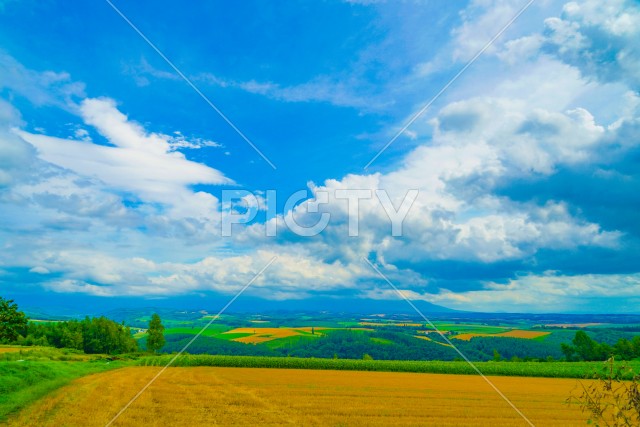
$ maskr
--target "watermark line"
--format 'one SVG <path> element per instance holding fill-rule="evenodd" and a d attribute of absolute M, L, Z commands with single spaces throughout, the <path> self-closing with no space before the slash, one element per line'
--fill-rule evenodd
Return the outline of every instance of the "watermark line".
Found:
<path fill-rule="evenodd" d="M 139 30 L 128 17 L 109 0 L 105 0 L 122 19 L 149 45 L 175 72 L 202 98 L 248 145 L 250 145 L 262 158 L 266 162 L 275 170 L 277 169 L 274 163 L 266 156 L 262 152 L 224 113 L 183 73 L 156 45 Z"/>
<path fill-rule="evenodd" d="M 466 355 L 459 350 L 457 346 L 450 341 L 421 311 L 418 307 L 401 292 L 387 277 L 378 267 L 365 257 L 363 257 L 364 261 L 389 285 L 393 288 L 398 295 L 403 299 L 445 340 L 474 370 L 477 374 L 481 376 L 494 390 L 498 394 L 532 427 L 535 427 L 533 423 L 513 404 L 511 400 L 507 397 L 496 387 L 492 381 L 488 379 Z"/>
<path fill-rule="evenodd" d="M 173 364 L 176 359 L 184 353 L 187 349 L 212 323 L 217 320 L 236 299 L 250 286 L 255 282 L 260 275 L 276 261 L 277 256 L 274 256 L 259 272 L 255 274 L 251 280 L 245 284 L 225 306 L 190 340 L 154 377 L 128 402 L 104 427 L 109 427 L 135 402 L 157 379 L 169 366 Z"/>
<path fill-rule="evenodd" d="M 377 153 L 364 167 L 365 170 L 392 144 L 436 101 L 488 48 L 527 10 L 535 0 L 529 0 L 500 30 L 475 54 L 457 74 L 453 76 L 435 96 L 415 114 L 409 120 Z"/>

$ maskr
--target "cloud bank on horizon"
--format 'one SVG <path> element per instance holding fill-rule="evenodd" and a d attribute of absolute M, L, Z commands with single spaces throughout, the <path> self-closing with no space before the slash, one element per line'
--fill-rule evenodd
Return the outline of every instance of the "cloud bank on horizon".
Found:
<path fill-rule="evenodd" d="M 471 0 L 460 10 L 450 5 L 349 2 L 318 5 L 256 5 L 255 15 L 230 5 L 225 11 L 168 9 L 144 15 L 134 5 L 122 10 L 247 134 L 279 167 L 273 172 L 109 8 L 86 4 L 68 15 L 86 35 L 82 41 L 49 21 L 52 6 L 62 13 L 65 6 L 9 3 L 0 10 L 0 22 L 15 22 L 21 16 L 47 40 L 39 49 L 27 43 L 21 26 L 6 24 L 0 34 L 0 191 L 0 285 L 8 291 L 78 293 L 100 296 L 170 297 L 174 295 L 236 292 L 275 255 L 278 259 L 247 292 L 269 299 L 295 299 L 330 296 L 388 299 L 398 298 L 362 259 L 373 260 L 408 297 L 462 310 L 526 312 L 637 312 L 640 301 L 640 225 L 640 6 L 634 1 L 536 1 L 433 106 L 366 171 L 363 166 L 523 5 L 517 0 Z M 358 237 L 349 236 L 349 205 L 340 192 L 385 190 L 396 208 L 411 188 L 419 191 L 404 220 L 402 236 L 393 236 L 387 212 L 376 198 L 360 200 Z M 222 189 L 253 191 L 260 215 L 248 224 L 236 224 L 232 237 L 221 236 L 221 221 L 229 212 L 220 193 Z M 324 212 L 331 216 L 329 225 L 316 236 L 302 237 L 286 229 L 286 218 L 313 225 Z M 278 194 L 277 216 L 268 218 L 262 210 L 266 189 Z M 295 206 L 283 206 L 284 198 L 305 187 L 310 197 Z M 233 29 L 233 18 L 245 20 L 242 29 Z M 278 235 L 269 237 L 264 230 L 275 225 Z M 207 20 L 222 19 L 221 25 L 203 25 Z"/>

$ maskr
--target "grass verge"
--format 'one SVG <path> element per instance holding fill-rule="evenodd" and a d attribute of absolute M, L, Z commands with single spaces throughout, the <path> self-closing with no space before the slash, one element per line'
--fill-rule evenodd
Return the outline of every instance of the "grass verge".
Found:
<path fill-rule="evenodd" d="M 129 360 L 109 361 L 105 356 L 95 355 L 88 355 L 72 350 L 47 348 L 37 349 L 30 349 L 26 349 L 0 355 L 0 422 L 4 421 L 10 415 L 20 410 L 58 388 L 77 378 L 87 375 L 126 366 L 130 366 L 133 362 Z"/>

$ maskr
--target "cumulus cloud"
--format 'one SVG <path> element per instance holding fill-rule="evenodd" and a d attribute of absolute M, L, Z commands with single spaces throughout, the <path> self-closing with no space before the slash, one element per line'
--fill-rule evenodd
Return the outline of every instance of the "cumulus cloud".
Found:
<path fill-rule="evenodd" d="M 406 288 L 401 291 L 405 297 L 415 300 L 422 300 L 455 308 L 485 312 L 494 311 L 496 307 L 508 307 L 510 312 L 549 312 L 553 313 L 580 312 L 594 313 L 627 312 L 635 312 L 640 299 L 640 274 L 583 275 L 571 276 L 548 272 L 542 275 L 529 275 L 510 280 L 506 283 L 489 282 L 484 284 L 484 289 L 464 292 L 452 292 L 446 289 L 441 289 L 436 293 L 421 293 Z M 398 294 L 384 289 L 376 289 L 366 293 L 370 297 L 381 299 L 398 299 Z"/>
<path fill-rule="evenodd" d="M 322 185 L 311 185 L 312 198 L 284 215 L 293 216 L 298 224 L 309 226 L 316 224 L 324 213 L 330 213 L 330 225 L 315 239 L 308 243 L 329 258 L 355 259 L 364 254 L 375 254 L 379 260 L 388 263 L 419 263 L 429 260 L 449 260 L 491 262 L 528 258 L 541 249 L 573 249 L 590 246 L 616 248 L 623 234 L 616 230 L 604 230 L 599 225 L 574 216 L 565 202 L 549 200 L 542 204 L 535 201 L 515 201 L 495 193 L 501 186 L 516 179 L 540 180 L 555 175 L 557 168 L 596 164 L 600 162 L 603 150 L 620 148 L 610 141 L 620 140 L 617 126 L 600 126 L 587 110 L 579 108 L 561 112 L 530 108 L 529 104 L 518 100 L 486 97 L 456 102 L 444 107 L 433 121 L 434 131 L 432 140 L 411 151 L 394 171 L 385 174 L 349 175 L 340 180 L 328 180 Z M 403 236 L 392 237 L 390 217 L 374 194 L 374 190 L 385 190 L 394 201 L 394 206 L 399 206 L 409 189 L 418 190 L 418 195 L 404 222 Z M 350 238 L 347 229 L 350 220 L 347 201 L 336 196 L 339 191 L 368 190 L 369 196 L 359 201 L 359 238 Z M 285 228 L 285 216 L 271 220 L 280 227 Z M 320 193 L 328 194 L 326 203 L 318 203 Z M 247 233 L 255 233 L 256 225 Z"/>
<path fill-rule="evenodd" d="M 467 61 L 475 55 L 496 35 L 497 31 L 506 25 L 516 14 L 522 6 L 512 1 L 500 0 L 496 1 L 474 0 L 470 5 L 461 12 L 462 24 L 453 30 L 453 50 L 452 55 L 455 60 Z M 497 49 L 496 44 L 492 44 L 488 49 L 488 53 L 492 53 Z"/>
<path fill-rule="evenodd" d="M 38 264 L 31 271 L 40 274 L 54 273 L 64 279 L 54 279 L 45 283 L 48 288 L 57 292 L 73 292 L 104 296 L 131 295 L 172 295 L 200 291 L 213 291 L 225 294 L 235 294 L 276 256 L 278 261 L 256 279 L 248 293 L 273 299 L 288 298 L 301 298 L 319 293 L 344 289 L 354 289 L 359 280 L 372 276 L 372 272 L 362 263 L 345 265 L 338 261 L 327 263 L 307 253 L 283 252 L 281 248 L 277 251 L 259 250 L 252 254 L 224 256 L 208 256 L 197 262 L 189 263 L 164 262 L 160 263 L 144 258 L 118 258 L 95 252 L 81 251 L 40 251 L 33 262 Z"/>
<path fill-rule="evenodd" d="M 640 50 L 637 43 L 640 38 L 640 8 L 637 2 L 630 0 L 615 0 L 604 2 L 592 0 L 577 2 L 569 2 L 564 5 L 561 17 L 551 17 L 546 20 L 546 48 L 570 64 L 574 65 L 587 75 L 593 76 L 603 81 L 624 81 L 636 91 L 640 90 Z"/>
<path fill-rule="evenodd" d="M 375 260 L 410 297 L 461 309 L 558 310 L 591 305 L 596 297 L 618 300 L 637 295 L 639 278 L 635 274 L 581 275 L 536 270 L 536 257 L 542 250 L 579 257 L 583 248 L 618 251 L 625 248 L 626 230 L 603 226 L 596 217 L 586 217 L 574 198 L 541 194 L 515 196 L 504 190 L 514 183 L 550 182 L 563 170 L 577 174 L 613 174 L 628 153 L 637 153 L 640 137 L 636 66 L 637 8 L 629 2 L 618 0 L 611 6 L 590 1 L 566 4 L 560 17 L 547 18 L 544 31 L 502 38 L 488 53 L 487 60 L 499 65 L 494 75 L 481 68 L 433 110 L 428 132 L 412 128 L 413 149 L 383 173 L 353 174 L 310 185 L 310 198 L 266 223 L 246 226 L 221 247 L 206 243 L 177 255 L 171 251 L 193 243 L 191 238 L 211 226 L 210 215 L 221 208 L 213 194 L 192 191 L 192 184 L 229 184 L 233 182 L 215 168 L 189 160 L 178 150 L 219 146 L 212 140 L 154 133 L 124 115 L 110 98 L 89 98 L 73 103 L 75 113 L 105 141 L 80 132 L 74 140 L 23 131 L 0 133 L 0 175 L 0 185 L 11 186 L 2 196 L 7 218 L 29 203 L 56 216 L 29 209 L 21 220 L 32 234 L 11 241 L 1 250 L 18 254 L 0 267 L 24 267 L 55 291 L 103 295 L 169 295 L 209 290 L 232 295 L 274 256 L 279 258 L 253 285 L 254 294 L 274 298 L 297 298 L 340 290 L 360 291 L 364 297 L 389 298 L 394 296 L 376 286 L 376 275 L 362 260 L 362 256 Z M 472 1 L 445 52 L 459 61 L 467 59 L 516 11 L 513 2 Z M 285 101 L 325 100 L 337 105 L 347 105 L 348 81 L 336 86 L 330 77 L 297 87 L 251 81 L 237 83 L 202 74 L 214 85 L 233 87 Z M 485 266 L 513 262 L 530 273 L 509 270 L 506 280 L 474 280 L 474 291 L 432 280 L 430 268 L 439 263 L 472 263 Z M 41 75 L 25 70 L 27 80 L 35 85 L 34 93 L 22 81 L 10 83 L 36 103 L 68 103 L 83 92 L 64 74 Z M 391 221 L 374 190 L 385 190 L 396 208 L 410 190 L 419 190 L 398 236 L 391 236 Z M 359 189 L 370 195 L 359 201 L 359 237 L 349 236 L 350 202 L 338 194 Z M 322 234 L 303 238 L 287 229 L 287 220 L 311 227 L 327 212 L 332 219 Z M 20 116 L 12 107 L 0 103 L 0 119 L 21 128 Z M 71 230 L 70 222 L 76 226 L 67 248 L 52 249 L 50 243 Z M 20 165 L 37 162 L 38 173 L 26 180 L 20 177 Z M 90 239 L 116 233 L 117 242 L 93 245 Z M 247 207 L 264 209 L 265 199 L 244 198 Z M 276 238 L 266 238 L 264 228 L 274 224 L 280 229 Z M 176 78 L 147 67 L 143 71 L 156 78 Z M 159 230 L 175 229 L 170 238 L 161 241 Z"/>

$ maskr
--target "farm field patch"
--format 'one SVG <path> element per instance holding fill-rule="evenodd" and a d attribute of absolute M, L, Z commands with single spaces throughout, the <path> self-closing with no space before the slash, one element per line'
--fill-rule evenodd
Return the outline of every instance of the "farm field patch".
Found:
<path fill-rule="evenodd" d="M 34 347 L 13 346 L 1 346 L 0 349 L 0 354 L 5 353 L 18 352 L 22 350 L 27 351 L 34 349 Z"/>
<path fill-rule="evenodd" d="M 492 334 L 488 333 L 465 333 L 452 336 L 452 338 L 467 341 L 475 337 L 506 337 L 528 339 L 533 339 L 545 336 L 550 334 L 550 332 L 533 331 L 519 330 L 510 330 L 510 331 Z"/>
<path fill-rule="evenodd" d="M 558 323 L 556 324 L 547 324 L 544 326 L 550 327 L 571 328 L 583 328 L 607 325 L 603 323 Z"/>
<path fill-rule="evenodd" d="M 432 425 L 447 426 L 468 425 L 497 427 L 527 425 L 521 417 L 479 376 L 383 372 L 333 371 L 239 368 L 212 368 L 208 367 L 172 368 L 166 370 L 113 425 L 118 426 L 159 425 L 279 425 L 288 424 L 313 426 L 320 425 L 368 426 L 395 425 Z M 103 426 L 159 371 L 160 367 L 136 367 L 122 369 L 81 378 L 47 396 L 9 420 L 11 426 L 39 425 L 44 426 L 70 425 Z M 573 379 L 490 377 L 491 381 L 537 426 L 585 426 L 584 417 L 577 406 L 567 406 L 563 402 L 576 384 Z"/>
<path fill-rule="evenodd" d="M 359 322 L 359 325 L 366 326 L 382 326 L 409 327 L 420 327 L 424 325 L 421 323 L 408 323 L 388 322 Z"/>
<path fill-rule="evenodd" d="M 427 336 L 422 336 L 419 335 L 414 337 L 420 339 L 427 341 L 434 342 L 434 343 L 448 347 L 451 347 L 451 345 L 446 343 L 441 342 L 434 340 Z"/>
<path fill-rule="evenodd" d="M 244 343 L 258 344 L 278 339 L 291 337 L 295 336 L 312 335 L 312 327 L 288 328 L 261 328 L 245 327 L 243 328 L 237 328 L 223 333 L 222 336 L 227 336 L 232 335 L 231 340 Z M 314 328 L 314 332 L 324 330 L 327 328 Z"/>
<path fill-rule="evenodd" d="M 440 323 L 435 323 L 435 326 L 442 332 L 470 333 L 480 333 L 493 334 L 510 331 L 515 327 L 505 327 L 488 325 L 474 324 L 462 324 Z M 435 332 L 434 328 L 429 330 Z"/>

